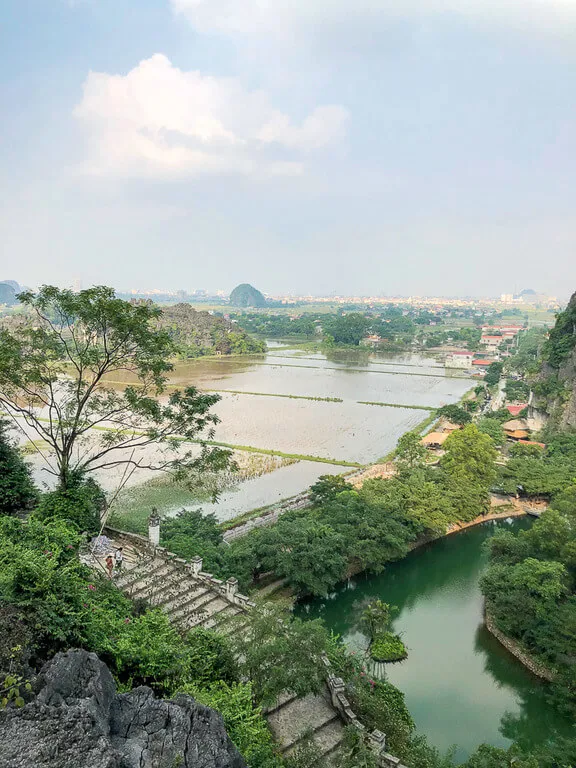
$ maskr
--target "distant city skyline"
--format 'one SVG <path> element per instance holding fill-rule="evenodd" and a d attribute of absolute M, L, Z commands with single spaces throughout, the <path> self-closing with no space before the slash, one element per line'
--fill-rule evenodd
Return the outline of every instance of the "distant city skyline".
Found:
<path fill-rule="evenodd" d="M 127 290 L 134 285 L 231 290 L 237 283 L 250 282 L 269 293 L 499 296 L 530 286 L 565 299 L 576 286 L 576 230 L 573 225 L 576 184 L 576 0 L 427 0 L 394 4 L 388 0 L 278 0 L 273 5 L 251 0 L 9 0 L 3 6 L 3 45 L 0 50 L 1 138 L 0 275 L 28 284 L 108 284 Z"/>

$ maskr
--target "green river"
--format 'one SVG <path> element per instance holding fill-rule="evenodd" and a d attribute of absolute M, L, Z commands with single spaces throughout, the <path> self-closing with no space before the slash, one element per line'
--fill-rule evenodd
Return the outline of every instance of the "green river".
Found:
<path fill-rule="evenodd" d="M 394 621 L 394 631 L 400 633 L 409 651 L 408 659 L 402 663 L 369 666 L 372 676 L 385 677 L 405 693 L 406 701 L 419 731 L 425 734 L 431 743 L 442 750 L 457 744 L 456 760 L 463 760 L 482 742 L 504 747 L 514 740 L 527 744 L 541 743 L 554 729 L 564 732 L 570 727 L 547 705 L 544 685 L 535 678 L 488 633 L 482 623 L 482 600 L 478 579 L 488 563 L 482 544 L 500 527 L 516 531 L 529 526 L 527 518 L 486 523 L 419 548 L 378 576 L 358 576 L 343 584 L 326 599 L 318 599 L 300 607 L 300 613 L 312 617 L 322 617 L 329 628 L 340 634 L 348 645 L 358 651 L 366 648 L 367 640 L 357 628 L 357 604 L 365 598 L 379 598 L 399 608 Z"/>

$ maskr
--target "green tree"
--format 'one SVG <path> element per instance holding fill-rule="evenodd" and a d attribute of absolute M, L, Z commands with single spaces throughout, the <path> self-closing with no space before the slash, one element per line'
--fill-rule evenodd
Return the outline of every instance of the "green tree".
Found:
<path fill-rule="evenodd" d="M 391 623 L 392 608 L 390 604 L 378 599 L 363 604 L 360 619 L 360 627 L 368 636 L 372 640 L 378 635 L 388 631 Z"/>
<path fill-rule="evenodd" d="M 58 487 L 53 491 L 42 494 L 40 501 L 34 515 L 41 519 L 60 518 L 75 525 L 82 532 L 93 533 L 99 531 L 102 515 L 106 507 L 106 495 L 92 477 L 86 478 L 74 471 L 68 479 L 67 485 Z"/>
<path fill-rule="evenodd" d="M 441 459 L 440 464 L 443 475 L 443 484 L 461 520 L 470 520 L 480 514 L 486 513 L 490 505 L 489 490 L 497 476 L 495 464 L 497 453 L 492 440 L 488 435 L 481 433 L 474 424 L 470 424 L 451 434 L 444 444 L 445 452 Z"/>
<path fill-rule="evenodd" d="M 409 472 L 424 465 L 427 452 L 421 441 L 421 436 L 414 432 L 407 432 L 399 438 L 395 453 L 396 461 L 400 472 Z"/>
<path fill-rule="evenodd" d="M 455 404 L 452 404 L 443 406 L 437 410 L 437 416 L 442 417 L 455 424 L 463 425 L 471 422 L 471 415 L 463 408 Z"/>
<path fill-rule="evenodd" d="M 38 498 L 38 493 L 33 483 L 29 467 L 23 460 L 18 450 L 10 439 L 8 431 L 8 424 L 6 420 L 0 419 L 0 515 L 14 515 L 25 511 L 34 506 Z"/>
<path fill-rule="evenodd" d="M 315 484 L 310 487 L 310 499 L 313 505 L 320 505 L 334 500 L 337 495 L 343 491 L 351 490 L 352 486 L 340 475 L 322 475 Z"/>
<path fill-rule="evenodd" d="M 253 609 L 242 621 L 248 620 L 248 629 L 237 634 L 234 641 L 242 672 L 252 681 L 256 700 L 263 705 L 270 705 L 284 692 L 294 694 L 299 697 L 321 690 L 325 684 L 326 671 L 322 659 L 328 640 L 328 633 L 321 621 L 291 618 L 281 605 L 268 603 Z"/>
<path fill-rule="evenodd" d="M 485 416 L 487 417 L 480 418 L 478 422 L 478 430 L 482 433 L 488 435 L 493 441 L 496 446 L 500 447 L 504 445 L 506 441 L 506 436 L 500 422 L 496 419 Z"/>
<path fill-rule="evenodd" d="M 225 461 L 228 455 L 218 449 L 209 450 L 205 444 L 201 453 L 184 447 L 178 438 L 194 441 L 210 436 L 217 417 L 209 410 L 219 399 L 217 395 L 202 393 L 192 387 L 171 392 L 165 401 L 160 401 L 172 365 L 168 358 L 175 351 L 167 333 L 156 328 L 160 310 L 148 305 L 135 306 L 117 298 L 111 288 L 98 287 L 76 293 L 44 285 L 37 294 L 26 292 L 19 297 L 29 313 L 28 322 L 0 330 L 0 405 L 17 421 L 22 420 L 51 448 L 52 457 L 48 471 L 56 475 L 61 486 L 66 488 L 73 473 L 124 466 L 128 472 L 139 467 L 176 471 Z M 129 384 L 120 392 L 111 382 L 120 376 Z M 154 448 L 154 459 L 145 449 L 152 444 Z"/>
<path fill-rule="evenodd" d="M 324 323 L 323 328 L 324 333 L 330 336 L 336 344 L 358 346 L 360 342 L 365 336 L 370 325 L 370 321 L 363 315 L 359 313 L 350 313 L 332 319 Z"/>
<path fill-rule="evenodd" d="M 488 367 L 486 373 L 484 377 L 484 382 L 489 386 L 493 386 L 497 384 L 500 380 L 502 374 L 503 368 L 503 362 L 492 362 Z"/>

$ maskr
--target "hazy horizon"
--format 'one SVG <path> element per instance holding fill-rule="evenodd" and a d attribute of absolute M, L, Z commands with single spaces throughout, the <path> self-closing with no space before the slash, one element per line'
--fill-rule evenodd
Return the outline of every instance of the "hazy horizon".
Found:
<path fill-rule="evenodd" d="M 3 16 L 4 40 L 0 55 L 2 196 L 0 277 L 29 285 L 111 284 L 119 290 L 229 290 L 246 281 L 269 294 L 496 297 L 530 288 L 565 299 L 576 289 L 576 233 L 573 224 L 576 195 L 576 0 L 428 0 L 398 4 L 385 0 L 277 0 L 273 5 L 257 0 L 8 0 Z"/>

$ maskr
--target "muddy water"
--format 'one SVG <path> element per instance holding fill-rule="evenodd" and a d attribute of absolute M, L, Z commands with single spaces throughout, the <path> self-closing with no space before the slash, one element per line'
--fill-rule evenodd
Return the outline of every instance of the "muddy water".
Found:
<path fill-rule="evenodd" d="M 469 379 L 444 376 L 444 370 L 432 359 L 414 355 L 391 357 L 360 352 L 331 352 L 330 356 L 272 349 L 268 354 L 254 357 L 214 358 L 177 364 L 171 376 L 171 384 L 180 387 L 188 385 L 222 392 L 221 401 L 213 408 L 221 420 L 215 431 L 215 440 L 232 445 L 271 450 L 302 457 L 312 456 L 337 462 L 371 463 L 388 454 L 402 434 L 418 425 L 429 413 L 425 408 L 455 402 L 475 383 Z M 219 509 L 210 507 L 223 519 L 295 494 L 306 488 L 322 474 L 343 471 L 341 467 L 302 461 L 296 464 L 244 483 L 220 499 Z M 403 406 L 418 405 L 425 410 L 365 405 L 358 401 L 384 402 Z M 338 398 L 341 403 L 287 397 L 291 395 L 308 398 Z M 281 397 L 263 395 L 286 395 Z"/>

